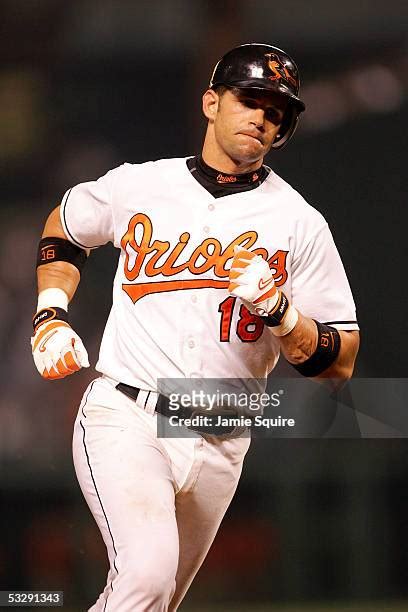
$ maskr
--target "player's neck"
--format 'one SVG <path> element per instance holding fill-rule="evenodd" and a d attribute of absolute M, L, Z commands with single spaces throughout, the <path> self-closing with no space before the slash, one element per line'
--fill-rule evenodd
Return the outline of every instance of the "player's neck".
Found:
<path fill-rule="evenodd" d="M 213 185 L 227 185 L 234 189 L 249 185 L 254 187 L 259 185 L 265 179 L 268 174 L 267 170 L 263 167 L 254 171 L 242 173 L 226 173 L 210 166 L 205 162 L 201 155 L 200 155 L 195 158 L 195 170 L 197 171 L 198 175 Z"/>

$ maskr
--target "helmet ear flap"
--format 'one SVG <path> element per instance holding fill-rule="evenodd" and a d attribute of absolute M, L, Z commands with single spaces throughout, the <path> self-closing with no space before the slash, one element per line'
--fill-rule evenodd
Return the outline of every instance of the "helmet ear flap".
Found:
<path fill-rule="evenodd" d="M 288 104 L 287 108 L 284 114 L 280 127 L 279 131 L 272 146 L 273 149 L 281 149 L 288 143 L 290 139 L 293 135 L 297 127 L 298 122 L 299 118 L 299 113 L 296 107 L 292 104 Z"/>

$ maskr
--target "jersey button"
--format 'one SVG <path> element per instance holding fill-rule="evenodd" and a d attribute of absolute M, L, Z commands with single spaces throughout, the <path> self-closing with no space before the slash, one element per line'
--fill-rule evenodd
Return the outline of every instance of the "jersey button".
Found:
<path fill-rule="evenodd" d="M 195 343 L 194 340 L 189 340 L 188 343 L 188 347 L 191 349 L 195 347 Z"/>
<path fill-rule="evenodd" d="M 197 303 L 197 299 L 198 299 L 196 295 L 194 293 L 191 297 L 191 302 L 193 303 Z"/>
<path fill-rule="evenodd" d="M 204 226 L 203 229 L 204 233 L 208 234 L 210 230 L 211 229 L 207 226 Z"/>
<path fill-rule="evenodd" d="M 210 203 L 208 206 L 208 209 L 211 211 L 213 211 L 215 207 L 214 204 Z"/>

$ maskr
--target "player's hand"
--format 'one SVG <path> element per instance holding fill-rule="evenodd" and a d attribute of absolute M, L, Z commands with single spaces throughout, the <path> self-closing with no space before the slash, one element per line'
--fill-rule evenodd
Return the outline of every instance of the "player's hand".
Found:
<path fill-rule="evenodd" d="M 53 318 L 51 321 L 47 321 L 37 327 L 34 335 L 31 339 L 33 358 L 37 369 L 43 378 L 52 380 L 63 378 L 79 370 L 83 367 L 89 367 L 88 354 L 81 340 L 67 322 Z"/>
<path fill-rule="evenodd" d="M 260 255 L 257 255 L 241 247 L 234 247 L 234 257 L 231 266 L 229 277 L 230 282 L 228 290 L 231 295 L 241 298 L 248 309 L 254 314 L 265 316 L 272 312 L 279 299 L 279 292 L 275 285 L 273 276 L 268 264 Z"/>

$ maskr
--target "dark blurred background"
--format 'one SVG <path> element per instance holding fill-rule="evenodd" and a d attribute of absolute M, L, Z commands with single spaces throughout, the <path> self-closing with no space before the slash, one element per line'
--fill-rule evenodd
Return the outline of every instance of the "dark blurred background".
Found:
<path fill-rule="evenodd" d="M 31 318 L 36 305 L 34 265 L 38 240 L 47 214 L 71 185 L 95 178 L 121 163 L 199 153 L 205 126 L 199 105 L 215 62 L 229 48 L 245 42 L 267 42 L 287 50 L 297 60 L 302 76 L 302 97 L 308 107 L 295 138 L 285 151 L 272 153 L 267 162 L 324 214 L 332 229 L 355 296 L 362 339 L 356 377 L 395 378 L 406 377 L 407 285 L 404 271 L 407 263 L 407 177 L 408 5 L 405 0 L 324 1 L 208 0 L 0 0 L 0 180 L 1 184 L 0 335 L 2 349 L 0 408 L 0 453 L 1 487 L 0 589 L 65 589 L 65 607 L 80 612 L 93 602 L 105 582 L 105 550 L 77 486 L 71 462 L 71 431 L 79 400 L 94 371 L 81 372 L 68 380 L 43 382 L 35 370 L 30 351 Z M 290 602 L 294 611 L 309 603 L 312 610 L 331 609 L 329 601 L 357 602 L 354 610 L 394 609 L 383 602 L 408 599 L 408 496 L 407 489 L 408 445 L 405 439 L 285 440 L 255 440 L 236 496 L 214 546 L 189 595 L 185 609 L 238 610 L 238 602 L 248 610 L 284 608 Z M 118 254 L 109 246 L 92 253 L 71 312 L 73 325 L 88 347 L 93 365 L 111 301 L 111 284 Z"/>

